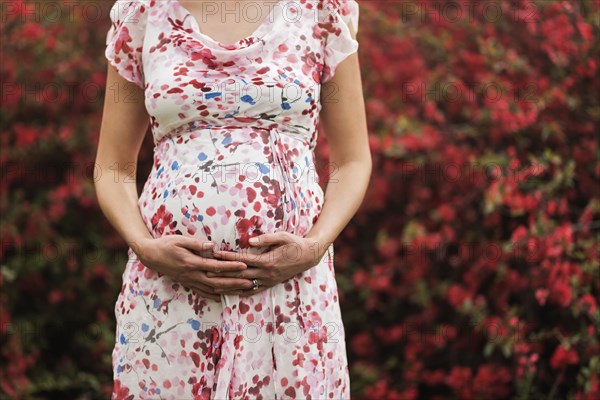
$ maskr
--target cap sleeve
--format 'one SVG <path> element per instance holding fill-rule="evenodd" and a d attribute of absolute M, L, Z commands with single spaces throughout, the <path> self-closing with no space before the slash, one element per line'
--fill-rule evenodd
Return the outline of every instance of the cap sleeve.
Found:
<path fill-rule="evenodd" d="M 359 44 L 350 31 L 350 25 L 356 34 L 358 32 L 359 10 L 359 6 L 356 0 L 325 0 L 325 28 L 327 31 L 325 42 L 323 64 L 324 62 L 321 78 L 321 84 L 325 83 L 332 79 L 339 64 L 349 56 L 358 50 Z"/>
<path fill-rule="evenodd" d="M 110 11 L 110 17 L 112 24 L 106 36 L 106 46 L 105 55 L 110 64 L 114 67 L 120 76 L 142 88 L 145 88 L 144 72 L 142 58 L 142 52 L 147 22 L 148 6 L 146 0 L 116 0 Z"/>

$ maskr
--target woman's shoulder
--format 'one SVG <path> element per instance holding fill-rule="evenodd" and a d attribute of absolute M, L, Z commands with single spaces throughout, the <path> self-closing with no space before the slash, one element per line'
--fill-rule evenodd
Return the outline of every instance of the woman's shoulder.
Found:
<path fill-rule="evenodd" d="M 106 43 L 108 44 L 115 32 L 122 30 L 133 31 L 143 29 L 146 25 L 150 4 L 152 0 L 115 0 L 110 10 L 109 15 L 111 22 L 111 26 L 107 35 Z"/>
<path fill-rule="evenodd" d="M 358 10 L 358 2 L 355 0 L 316 0 L 318 5 L 316 6 L 327 14 L 335 15 L 344 17 L 350 15 L 354 13 Z"/>
<path fill-rule="evenodd" d="M 144 77 L 142 56 L 142 52 L 146 29 L 150 4 L 156 0 L 116 0 L 111 8 L 110 13 L 111 26 L 106 36 L 106 46 L 105 55 L 107 59 L 115 68 L 119 74 L 129 81 L 143 88 L 144 86 Z"/>
<path fill-rule="evenodd" d="M 156 2 L 156 0 L 114 0 L 113 5 L 113 7 L 117 5 L 121 6 L 125 6 L 129 7 L 134 6 L 142 6 L 149 7 L 151 3 Z M 165 0 L 161 0 L 159 1 L 163 1 Z"/>
<path fill-rule="evenodd" d="M 359 6 L 357 0 L 312 0 L 317 2 L 317 8 L 319 11 L 319 23 L 326 24 L 332 24 L 336 26 L 342 23 L 347 26 L 352 26 L 354 32 L 358 32 Z"/>
<path fill-rule="evenodd" d="M 144 16 L 148 13 L 152 0 L 115 0 L 110 11 L 110 17 L 113 24 L 143 22 L 138 19 Z"/>
<path fill-rule="evenodd" d="M 332 79 L 339 64 L 349 56 L 358 50 L 359 44 L 356 38 L 356 34 L 358 30 L 359 8 L 356 0 L 317 0 L 321 3 L 319 7 L 321 11 L 320 20 L 320 29 L 324 44 L 324 63 L 321 83 L 325 83 Z"/>

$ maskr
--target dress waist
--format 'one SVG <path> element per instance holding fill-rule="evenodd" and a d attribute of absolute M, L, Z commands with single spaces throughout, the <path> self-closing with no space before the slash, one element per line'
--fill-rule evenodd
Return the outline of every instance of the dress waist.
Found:
<path fill-rule="evenodd" d="M 303 147 L 307 147 L 310 151 L 314 151 L 313 135 L 309 135 L 305 132 L 299 131 L 287 125 L 276 122 L 271 122 L 266 126 L 257 126 L 254 119 L 241 123 L 223 124 L 214 124 L 206 123 L 196 120 L 185 122 L 178 126 L 169 130 L 163 134 L 154 134 L 156 146 L 161 141 L 171 137 L 202 130 L 237 130 L 241 129 L 248 130 L 257 130 L 274 131 L 280 136 L 295 139 L 301 143 L 296 144 Z"/>

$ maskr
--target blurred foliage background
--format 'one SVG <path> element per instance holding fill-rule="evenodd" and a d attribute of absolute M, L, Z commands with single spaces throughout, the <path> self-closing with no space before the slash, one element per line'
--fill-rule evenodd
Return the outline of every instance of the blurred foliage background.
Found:
<path fill-rule="evenodd" d="M 595 0 L 359 1 L 361 13 L 358 36 L 374 166 L 370 188 L 361 210 L 336 242 L 336 267 L 351 364 L 353 397 L 369 399 L 600 399 L 600 268 L 599 264 L 600 220 L 600 73 L 600 2 Z M 46 2 L 11 0 L 2 2 L 0 161 L 1 174 L 0 319 L 0 398 L 65 399 L 109 398 L 112 381 L 110 359 L 114 338 L 114 309 L 128 248 L 101 214 L 94 192 L 94 161 L 106 80 L 105 40 L 112 1 Z M 146 136 L 137 172 L 140 189 L 151 167 L 151 135 Z M 321 137 L 318 148 L 320 160 L 327 161 L 327 143 Z"/>

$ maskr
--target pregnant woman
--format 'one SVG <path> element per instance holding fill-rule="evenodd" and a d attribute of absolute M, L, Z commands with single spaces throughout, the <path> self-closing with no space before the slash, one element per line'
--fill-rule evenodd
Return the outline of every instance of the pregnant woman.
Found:
<path fill-rule="evenodd" d="M 113 399 L 349 399 L 350 388 L 345 339 L 335 278 L 333 242 L 359 208 L 368 184 L 371 166 L 356 41 L 359 10 L 356 0 L 229 0 L 225 1 L 175 0 L 117 0 L 113 7 L 105 54 L 109 62 L 106 95 L 96 162 L 101 174 L 95 183 L 102 212 L 129 245 L 121 292 L 116 302 L 116 342 L 112 355 L 114 379 Z M 329 146 L 331 178 L 324 192 L 318 183 L 314 157 L 318 123 L 323 125 Z M 149 124 L 154 140 L 153 167 L 138 198 L 135 177 L 138 153 Z"/>

